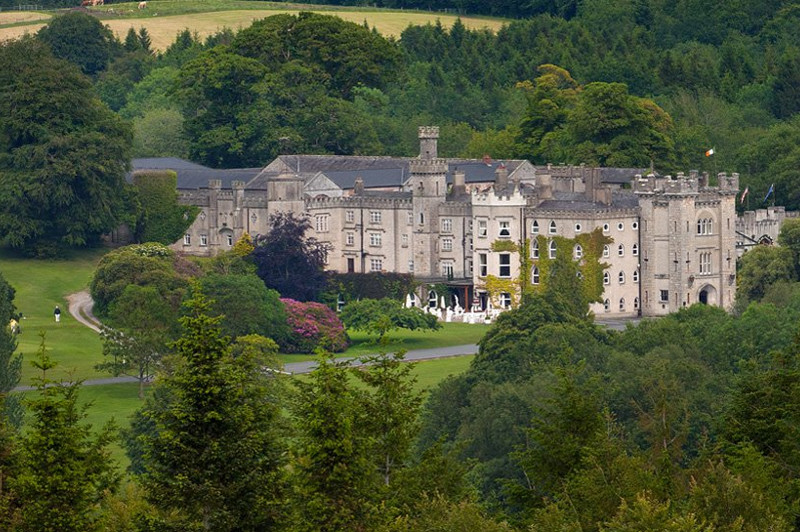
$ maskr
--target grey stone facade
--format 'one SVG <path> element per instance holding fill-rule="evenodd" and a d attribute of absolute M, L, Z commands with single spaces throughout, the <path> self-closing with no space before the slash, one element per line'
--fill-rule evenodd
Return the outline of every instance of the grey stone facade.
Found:
<path fill-rule="evenodd" d="M 644 169 L 603 169 L 580 167 L 533 166 L 527 161 L 444 159 L 437 155 L 437 127 L 420 127 L 420 156 L 413 158 L 282 155 L 262 169 L 213 170 L 177 160 L 134 162 L 135 169 L 176 168 L 180 201 L 203 209 L 185 237 L 172 247 L 183 253 L 209 256 L 230 248 L 243 233 L 266 234 L 271 213 L 289 211 L 310 217 L 313 236 L 329 245 L 327 269 L 343 272 L 388 271 L 413 274 L 427 283 L 446 283 L 457 288 L 460 305 L 501 308 L 515 300 L 512 293 L 489 298 L 483 288 L 486 275 L 512 279 L 519 277 L 519 255 L 493 251 L 493 241 L 532 242 L 535 235 L 569 237 L 599 229 L 613 240 L 601 259 L 609 264 L 602 301 L 591 306 L 597 317 L 658 316 L 699 301 L 730 308 L 735 287 L 736 234 L 735 199 L 738 188 L 738 175 L 719 174 L 719 186 L 709 187 L 707 177 L 692 173 L 675 177 L 643 176 Z M 419 293 L 422 302 L 429 296 Z"/>

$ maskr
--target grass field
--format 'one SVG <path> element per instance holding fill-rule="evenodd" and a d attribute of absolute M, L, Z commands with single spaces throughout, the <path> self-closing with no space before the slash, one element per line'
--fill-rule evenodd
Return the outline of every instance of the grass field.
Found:
<path fill-rule="evenodd" d="M 49 376 L 54 379 L 73 378 L 84 379 L 107 376 L 94 370 L 93 366 L 99 362 L 102 347 L 98 334 L 77 322 L 68 314 L 65 296 L 87 287 L 97 263 L 106 249 L 82 251 L 64 260 L 33 260 L 17 256 L 6 251 L 0 252 L 0 271 L 16 291 L 15 303 L 18 310 L 23 313 L 24 319 L 20 321 L 21 327 L 18 350 L 24 356 L 22 384 L 30 384 L 31 378 L 35 373 L 29 362 L 38 350 L 41 342 L 40 332 L 45 334 L 47 350 L 52 359 L 59 364 Z M 58 324 L 54 322 L 53 311 L 57 304 L 62 309 L 61 320 Z"/>
<path fill-rule="evenodd" d="M 124 38 L 130 28 L 146 27 L 151 37 L 153 49 L 163 50 L 173 42 L 177 33 L 187 28 L 203 38 L 224 28 L 238 29 L 249 26 L 254 20 L 281 13 L 297 13 L 302 10 L 331 14 L 359 24 L 366 23 L 385 36 L 397 37 L 408 25 L 423 25 L 440 21 L 443 26 L 450 27 L 457 18 L 453 15 L 414 11 L 394 11 L 363 8 L 342 8 L 336 7 L 264 2 L 208 0 L 148 0 L 148 9 L 137 10 L 137 2 L 109 3 L 102 7 L 92 8 L 120 39 Z M 34 33 L 45 24 L 49 15 L 44 14 L 8 12 L 0 14 L 0 40 L 16 38 L 26 33 Z M 487 28 L 494 31 L 500 28 L 504 22 L 498 19 L 463 17 L 462 22 L 469 28 Z"/>

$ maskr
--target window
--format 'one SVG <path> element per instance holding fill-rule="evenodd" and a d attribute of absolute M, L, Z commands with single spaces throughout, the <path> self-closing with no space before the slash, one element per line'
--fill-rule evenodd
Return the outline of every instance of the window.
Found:
<path fill-rule="evenodd" d="M 207 235 L 205 234 L 201 234 L 200 237 L 200 245 L 203 246 L 207 246 L 208 242 Z"/>
<path fill-rule="evenodd" d="M 346 213 L 346 222 L 351 223 L 355 222 L 354 221 L 354 211 L 352 210 L 347 210 Z"/>
<path fill-rule="evenodd" d="M 428 295 L 429 295 L 428 307 L 432 308 L 436 308 L 438 306 L 438 302 L 437 295 L 435 291 L 431 290 Z"/>
<path fill-rule="evenodd" d="M 232 233 L 228 233 L 226 236 L 227 244 L 229 246 L 233 246 L 234 242 Z"/>
<path fill-rule="evenodd" d="M 608 223 L 604 223 L 603 226 L 603 232 L 608 232 L 610 228 Z"/>
<path fill-rule="evenodd" d="M 424 223 L 424 213 L 420 212 L 419 215 L 419 225 L 423 225 Z"/>
<path fill-rule="evenodd" d="M 380 233 L 371 233 L 369 234 L 370 240 L 370 246 L 381 246 L 382 244 L 382 234 Z"/>
<path fill-rule="evenodd" d="M 409 239 L 408 234 L 402 234 L 401 237 L 401 246 L 404 247 L 408 247 L 409 241 Z"/>
<path fill-rule="evenodd" d="M 187 233 L 187 234 L 184 235 L 184 245 L 191 245 L 191 235 Z"/>
<path fill-rule="evenodd" d="M 557 231 L 556 223 L 554 221 L 550 221 L 549 228 L 549 233 L 551 234 L 555 234 Z"/>
<path fill-rule="evenodd" d="M 380 224 L 382 219 L 382 215 L 381 211 L 370 211 L 370 223 L 375 224 Z"/>
<path fill-rule="evenodd" d="M 632 277 L 632 279 L 634 283 L 638 283 L 639 281 L 639 272 L 638 270 L 634 270 Z"/>
<path fill-rule="evenodd" d="M 370 261 L 370 268 L 372 272 L 377 272 L 382 271 L 383 267 L 382 263 L 382 259 L 376 258 L 372 258 Z"/>
<path fill-rule="evenodd" d="M 532 258 L 537 259 L 539 258 L 539 248 L 538 239 L 534 239 L 533 241 L 532 254 Z"/>
<path fill-rule="evenodd" d="M 454 274 L 454 263 L 451 261 L 442 261 L 441 266 L 441 274 L 446 277 L 452 278 Z"/>
<path fill-rule="evenodd" d="M 409 225 L 413 225 L 413 212 L 409 211 L 407 214 L 407 224 Z"/>
<path fill-rule="evenodd" d="M 511 236 L 510 225 L 510 221 L 499 221 L 499 231 L 498 235 L 502 238 L 507 238 Z"/>
<path fill-rule="evenodd" d="M 483 253 L 478 254 L 479 262 L 479 277 L 487 277 L 488 271 L 487 254 Z"/>
<path fill-rule="evenodd" d="M 604 258 L 608 258 L 610 255 L 610 250 L 608 245 L 604 245 L 603 250 L 603 256 Z"/>
<path fill-rule="evenodd" d="M 698 219 L 697 224 L 697 235 L 709 235 L 713 234 L 713 220 L 709 218 L 705 218 L 703 219 Z"/>
<path fill-rule="evenodd" d="M 549 258 L 551 259 L 555 259 L 556 257 L 556 253 L 557 249 L 555 240 L 551 240 L 549 244 Z"/>
<path fill-rule="evenodd" d="M 663 303 L 667 303 L 669 300 L 669 295 L 668 290 L 660 290 L 660 301 Z"/>
<path fill-rule="evenodd" d="M 632 255 L 634 256 L 638 256 L 638 244 L 633 244 L 632 247 Z"/>
<path fill-rule="evenodd" d="M 442 251 L 452 251 L 453 247 L 453 239 L 451 238 L 443 238 L 442 241 Z"/>
<path fill-rule="evenodd" d="M 624 245 L 622 244 L 621 243 L 618 247 L 618 256 L 624 256 Z"/>
<path fill-rule="evenodd" d="M 537 266 L 534 266 L 532 271 L 531 280 L 532 284 L 537 286 L 540 282 L 540 274 L 539 270 Z"/>
<path fill-rule="evenodd" d="M 603 284 L 605 285 L 609 285 L 610 283 L 610 275 L 608 272 L 604 272 L 603 277 Z"/>
<path fill-rule="evenodd" d="M 576 278 L 580 280 L 582 280 L 585 278 L 580 270 L 576 272 Z"/>
<path fill-rule="evenodd" d="M 483 238 L 487 237 L 488 233 L 488 227 L 487 220 L 478 220 L 478 237 Z"/>
<path fill-rule="evenodd" d="M 468 237 L 467 240 L 468 244 L 468 248 L 469 252 L 472 252 L 474 248 L 473 244 L 473 240 L 472 237 Z"/>
<path fill-rule="evenodd" d="M 576 233 L 581 232 L 582 230 L 582 226 L 580 223 L 576 223 L 574 227 Z"/>
<path fill-rule="evenodd" d="M 631 225 L 632 229 L 637 230 L 638 228 L 638 222 L 634 221 Z"/>
<path fill-rule="evenodd" d="M 503 278 L 507 278 L 511 277 L 511 255 L 507 253 L 500 253 L 499 256 L 499 277 Z"/>
<path fill-rule="evenodd" d="M 446 219 L 442 219 L 442 224 L 441 231 L 447 233 L 451 233 L 452 231 L 452 219 L 448 218 L 444 218 Z"/>
<path fill-rule="evenodd" d="M 413 273 L 414 271 L 414 263 L 413 259 L 412 259 L 408 261 L 408 269 L 410 273 Z"/>
<path fill-rule="evenodd" d="M 624 284 L 625 282 L 625 275 L 624 271 L 620 271 L 618 275 L 618 278 L 619 284 Z"/>
<path fill-rule="evenodd" d="M 712 273 L 711 270 L 711 252 L 704 252 L 699 254 L 699 262 L 700 274 L 708 274 Z"/>
<path fill-rule="evenodd" d="M 609 312 L 610 310 L 610 302 L 607 298 L 603 303 L 605 312 Z"/>
<path fill-rule="evenodd" d="M 619 302 L 619 309 L 620 311 L 624 311 L 625 309 L 625 299 L 623 298 L 621 298 Z"/>
<path fill-rule="evenodd" d="M 538 221 L 535 221 L 535 219 L 532 223 L 531 230 L 532 234 L 538 234 L 539 232 L 539 226 Z"/>
<path fill-rule="evenodd" d="M 317 233 L 324 232 L 329 232 L 329 215 L 325 214 L 323 215 L 315 215 L 315 228 Z"/>
<path fill-rule="evenodd" d="M 352 232 L 347 232 L 346 235 L 346 245 L 349 246 L 353 246 L 354 244 L 354 233 Z"/>
<path fill-rule="evenodd" d="M 639 310 L 639 298 L 635 296 L 633 304 L 634 310 Z"/>
<path fill-rule="evenodd" d="M 353 258 L 347 258 L 347 272 L 350 273 L 354 273 L 355 271 L 355 259 Z"/>
<path fill-rule="evenodd" d="M 624 229 L 624 224 L 621 222 L 619 222 L 617 226 L 617 228 L 620 232 L 621 231 Z"/>
<path fill-rule="evenodd" d="M 502 292 L 500 295 L 500 303 L 501 307 L 507 309 L 511 307 L 511 297 L 510 293 L 506 292 Z"/>
<path fill-rule="evenodd" d="M 581 259 L 583 254 L 582 246 L 578 244 L 576 244 L 573 251 L 574 257 L 577 260 Z"/>

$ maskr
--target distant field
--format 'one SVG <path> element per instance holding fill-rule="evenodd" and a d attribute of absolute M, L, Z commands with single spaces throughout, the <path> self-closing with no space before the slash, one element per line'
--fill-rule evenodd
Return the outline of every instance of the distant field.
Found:
<path fill-rule="evenodd" d="M 101 8 L 93 8 L 119 38 L 123 39 L 131 27 L 137 30 L 142 27 L 146 27 L 155 49 L 163 50 L 173 42 L 176 34 L 185 29 L 195 32 L 201 37 L 205 37 L 227 27 L 235 30 L 248 26 L 255 20 L 282 13 L 295 14 L 302 10 L 331 14 L 359 24 L 366 23 L 385 36 L 397 37 L 408 25 L 423 25 L 440 21 L 443 26 L 449 27 L 456 21 L 456 16 L 442 13 L 353 9 L 313 6 L 302 7 L 298 4 L 276 4 L 265 2 L 226 2 L 193 0 L 183 2 L 163 0 L 148 0 L 148 9 L 138 11 L 136 3 L 107 4 Z M 18 37 L 26 33 L 34 33 L 45 24 L 41 19 L 49 16 L 35 13 L 8 12 L 0 14 L 0 40 Z M 495 31 L 502 26 L 503 20 L 468 17 L 463 17 L 462 22 L 469 28 L 487 28 Z M 286 9 L 288 5 L 294 9 Z M 12 17 L 27 17 L 18 19 Z M 2 27 L 9 24 L 14 26 Z"/>

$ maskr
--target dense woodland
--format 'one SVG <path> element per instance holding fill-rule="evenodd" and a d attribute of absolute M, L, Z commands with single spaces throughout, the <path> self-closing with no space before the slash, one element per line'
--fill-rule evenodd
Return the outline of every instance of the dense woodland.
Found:
<path fill-rule="evenodd" d="M 19 363 L 11 330 L 0 329 L 0 530 L 325 530 L 400 531 L 455 530 L 745 532 L 788 531 L 800 529 L 800 334 L 800 223 L 788 222 L 777 247 L 752 249 L 741 261 L 735 312 L 698 305 L 617 333 L 596 327 L 574 282 L 574 264 L 554 271 L 554 282 L 496 320 L 467 373 L 446 380 L 424 399 L 414 391 L 407 366 L 388 356 L 359 371 L 334 363 L 326 353 L 308 380 L 292 382 L 262 368 L 276 369 L 277 346 L 289 346 L 310 305 L 349 285 L 356 300 L 367 284 L 345 278 L 317 284 L 318 250 L 294 231 L 295 246 L 278 237 L 238 242 L 233 251 L 202 264 L 184 260 L 156 243 L 123 248 L 104 257 L 91 284 L 98 311 L 115 329 L 105 332 L 107 370 L 118 371 L 120 361 L 160 375 L 123 438 L 132 469 L 121 479 L 104 449 L 118 431 L 88 429 L 77 401 L 79 386 L 49 386 L 46 338 L 37 359 L 41 392 L 23 401 L 9 391 L 18 383 Z M 169 243 L 193 214 L 176 203 L 174 175 L 142 176 L 131 187 L 123 183 L 130 156 L 179 155 L 214 167 L 259 166 L 281 152 L 414 155 L 416 125 L 440 124 L 444 155 L 522 157 L 541 162 L 650 166 L 661 173 L 688 169 L 740 171 L 757 207 L 769 183 L 776 183 L 776 202 L 797 208 L 800 63 L 796 6 L 774 2 L 728 2 L 713 9 L 701 2 L 587 2 L 484 3 L 499 14 L 525 16 L 496 33 L 435 26 L 409 28 L 394 42 L 364 27 L 321 15 L 281 15 L 201 41 L 185 30 L 163 54 L 152 54 L 146 30 L 133 31 L 120 43 L 96 18 L 76 12 L 56 18 L 36 36 L 0 45 L 0 220 L 2 243 L 46 254 L 59 246 L 88 244 L 123 220 L 132 223 L 140 237 Z M 398 314 L 397 304 L 381 303 L 341 316 L 383 337 L 395 326 L 425 326 Z M 310 293 L 289 294 L 278 275 L 281 253 L 268 249 L 302 249 L 310 262 L 297 269 L 316 289 Z M 0 278 L 0 324 L 16 316 L 13 288 Z M 407 279 L 387 279 L 376 294 L 403 298 Z M 465 1 L 429 5 L 434 8 L 481 9 Z"/>

